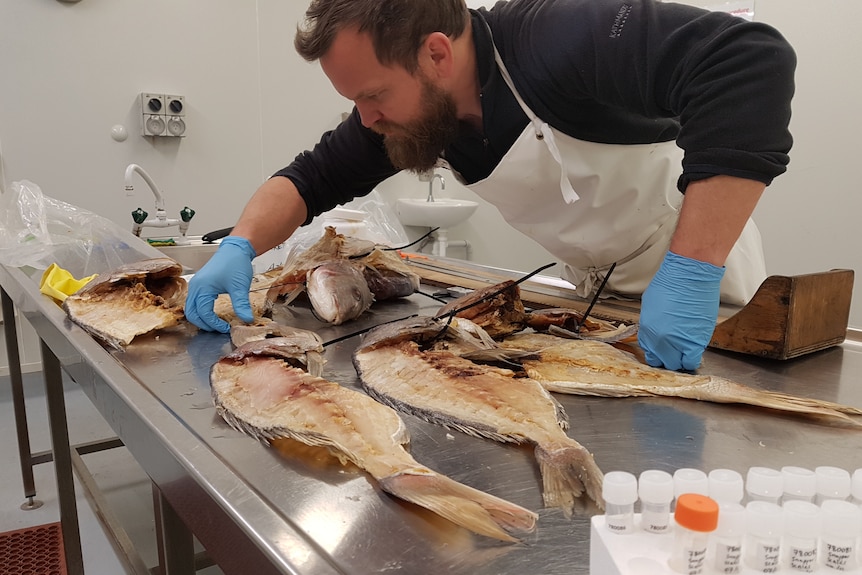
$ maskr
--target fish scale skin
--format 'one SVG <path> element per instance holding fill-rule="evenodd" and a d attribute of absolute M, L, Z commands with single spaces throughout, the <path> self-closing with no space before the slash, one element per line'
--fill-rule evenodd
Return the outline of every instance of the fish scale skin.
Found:
<path fill-rule="evenodd" d="M 501 345 L 524 351 L 535 351 L 539 356 L 534 359 L 525 359 L 522 363 L 527 374 L 538 381 L 548 390 L 560 393 L 606 397 L 642 397 L 653 396 L 676 397 L 717 403 L 744 404 L 803 415 L 827 423 L 857 427 L 862 426 L 862 409 L 837 403 L 758 389 L 716 376 L 680 373 L 644 365 L 632 355 L 603 342 L 565 339 L 545 334 L 519 334 L 506 339 Z"/>
<path fill-rule="evenodd" d="M 418 463 L 402 446 L 410 440 L 407 429 L 397 412 L 365 395 L 287 365 L 281 358 L 256 355 L 261 346 L 244 346 L 215 364 L 210 373 L 213 398 L 217 410 L 229 425 L 264 442 L 286 437 L 311 445 L 326 447 L 343 462 L 349 461 L 366 470 L 389 493 L 422 506 L 476 533 L 508 542 L 519 541 L 513 534 L 528 533 L 534 530 L 537 518 L 535 513 L 504 500 L 459 483 Z"/>
<path fill-rule="evenodd" d="M 446 351 L 422 351 L 415 341 L 403 341 L 387 346 L 372 335 L 370 339 L 377 347 L 360 347 L 354 355 L 354 364 L 366 389 L 370 393 L 399 410 L 419 416 L 431 422 L 497 441 L 519 443 L 529 442 L 537 445 L 536 456 L 540 464 L 545 490 L 543 497 L 547 505 L 562 508 L 566 516 L 571 516 L 575 501 L 585 490 L 600 506 L 602 473 L 587 450 L 563 431 L 562 408 L 538 382 L 524 378 L 515 379 L 511 371 L 477 365 Z M 551 457 L 545 454 L 557 454 L 565 450 L 565 456 Z"/>

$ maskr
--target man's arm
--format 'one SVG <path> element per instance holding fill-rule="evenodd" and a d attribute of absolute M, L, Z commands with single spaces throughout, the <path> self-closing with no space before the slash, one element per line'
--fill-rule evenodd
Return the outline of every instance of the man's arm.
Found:
<path fill-rule="evenodd" d="M 277 245 L 292 235 L 297 228 L 308 218 L 306 204 L 293 183 L 288 177 L 274 176 L 261 185 L 247 204 L 232 231 L 232 235 L 247 238 L 257 254 L 261 254 Z"/>
<path fill-rule="evenodd" d="M 742 231 L 765 187 L 761 182 L 729 176 L 715 176 L 689 183 L 677 227 L 671 242 L 670 249 L 642 297 L 638 340 L 648 364 L 675 370 L 695 370 L 700 364 L 702 355 L 714 330 L 719 308 L 720 288 L 725 260 Z"/>
<path fill-rule="evenodd" d="M 679 255 L 722 267 L 728 255 L 752 213 L 765 188 L 765 184 L 757 181 L 722 175 L 718 175 L 707 179 L 691 182 L 686 190 L 677 227 L 670 245 L 670 251 Z"/>

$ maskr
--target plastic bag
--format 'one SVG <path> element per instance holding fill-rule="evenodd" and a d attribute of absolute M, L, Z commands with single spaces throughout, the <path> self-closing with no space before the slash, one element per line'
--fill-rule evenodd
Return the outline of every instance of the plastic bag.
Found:
<path fill-rule="evenodd" d="M 105 272 L 121 265 L 152 257 L 163 257 L 162 253 L 111 221 L 86 210 L 44 195 L 38 185 L 26 180 L 12 183 L 11 189 L 0 196 L 0 263 L 13 267 L 29 266 L 43 271 L 55 263 L 77 277 L 81 277 Z"/>
<path fill-rule="evenodd" d="M 342 235 L 357 237 L 390 247 L 397 247 L 409 243 L 408 236 L 392 208 L 375 189 L 367 195 L 353 200 L 342 205 L 343 210 L 338 208 L 320 215 L 309 224 L 300 228 L 285 242 L 255 259 L 254 264 L 256 273 L 269 270 L 283 265 L 307 250 L 323 237 L 325 226 L 333 226 Z M 349 222 L 339 219 L 338 216 L 350 212 L 346 217 L 358 218 Z"/>

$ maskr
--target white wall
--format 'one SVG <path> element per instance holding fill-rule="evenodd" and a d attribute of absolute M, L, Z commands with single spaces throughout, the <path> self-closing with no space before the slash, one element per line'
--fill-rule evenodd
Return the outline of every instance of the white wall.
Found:
<path fill-rule="evenodd" d="M 171 215 L 187 204 L 197 211 L 190 233 L 200 233 L 233 224 L 248 198 L 261 181 L 312 144 L 352 106 L 333 91 L 317 65 L 304 62 L 292 50 L 293 31 L 307 4 L 302 0 L 216 3 L 204 0 L 82 0 L 78 2 L 0 0 L 0 159 L 5 170 L 5 183 L 26 178 L 38 183 L 46 194 L 91 210 L 123 224 L 131 224 L 130 211 L 139 206 L 151 211 L 152 199 L 139 179 L 135 198 L 123 193 L 123 173 L 127 163 L 140 163 L 163 189 Z M 838 267 L 855 269 L 862 260 L 851 229 L 861 210 L 853 169 L 862 119 L 855 106 L 862 98 L 855 24 L 862 20 L 862 4 L 840 0 L 801 4 L 780 0 L 757 0 L 755 18 L 780 28 L 795 47 L 800 58 L 792 127 L 795 139 L 790 170 L 769 188 L 756 213 L 772 274 L 799 274 Z M 509 269 L 528 270 L 553 260 L 543 249 L 506 227 L 493 208 L 484 203 L 471 220 L 451 230 L 450 238 L 469 240 L 475 260 Z M 141 91 L 162 91 L 186 96 L 188 136 L 182 140 L 141 138 L 136 98 Z M 424 195 L 427 187 L 410 175 L 400 175 L 380 186 L 385 197 Z M 862 327 L 862 287 L 857 287 L 850 325 Z M 131 134 L 126 142 L 113 142 L 109 131 L 116 124 L 124 124 Z M 445 195 L 474 197 L 448 177 Z M 494 2 L 470 0 L 472 6 Z"/>

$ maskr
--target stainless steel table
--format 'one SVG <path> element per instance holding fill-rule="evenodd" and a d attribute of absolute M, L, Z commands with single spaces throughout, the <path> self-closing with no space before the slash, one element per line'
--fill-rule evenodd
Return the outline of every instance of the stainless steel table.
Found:
<path fill-rule="evenodd" d="M 434 426 L 408 415 L 403 416 L 412 435 L 411 452 L 418 461 L 459 481 L 540 512 L 538 532 L 523 544 L 509 545 L 475 536 L 420 508 L 386 495 L 360 470 L 341 467 L 317 451 L 290 443 L 268 448 L 226 426 L 212 407 L 208 377 L 210 366 L 231 348 L 227 335 L 199 332 L 188 324 L 135 340 L 125 353 L 109 351 L 68 320 L 58 305 L 38 292 L 37 279 L 18 269 L 0 268 L 0 286 L 38 333 L 48 354 L 78 383 L 153 481 L 169 516 L 182 521 L 171 528 L 181 533 L 186 525 L 226 573 L 378 573 L 382 572 L 492 574 L 587 574 L 590 518 L 597 508 L 587 503 L 570 521 L 560 511 L 542 509 L 539 474 L 530 448 L 498 444 Z M 570 434 L 592 451 L 601 469 L 639 472 L 653 467 L 671 472 L 682 467 L 734 469 L 744 474 L 751 465 L 862 468 L 862 429 L 835 428 L 754 408 L 675 399 L 606 399 L 558 395 L 571 420 Z M 709 351 L 702 370 L 761 388 L 862 406 L 862 345 L 850 339 L 843 345 L 784 363 Z M 380 303 L 356 322 L 337 327 L 322 325 L 303 307 L 280 309 L 275 319 L 319 332 L 325 341 L 394 318 L 437 310 L 439 303 L 418 294 L 401 301 Z M 328 346 L 325 376 L 346 386 L 361 389 L 350 360 L 355 338 Z M 168 573 L 189 570 L 187 545 L 181 543 Z"/>

